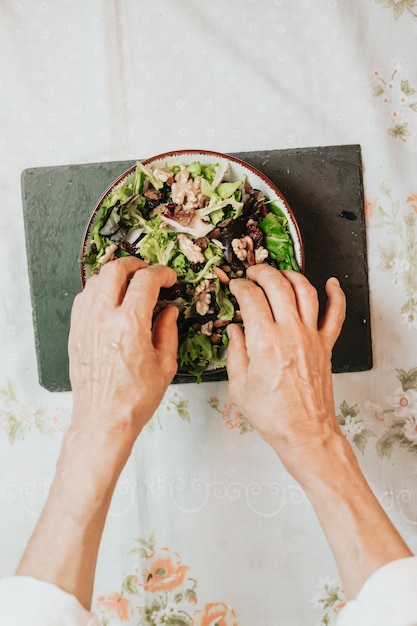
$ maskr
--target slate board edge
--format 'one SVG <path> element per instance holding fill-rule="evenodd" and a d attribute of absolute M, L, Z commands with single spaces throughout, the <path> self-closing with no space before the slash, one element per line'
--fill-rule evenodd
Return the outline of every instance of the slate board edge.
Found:
<path fill-rule="evenodd" d="M 42 375 L 42 364 L 40 350 L 40 330 L 37 321 L 37 310 L 34 286 L 35 285 L 34 268 L 31 262 L 32 254 L 29 244 L 30 237 L 29 228 L 28 201 L 28 189 L 31 183 L 25 184 L 26 178 L 29 181 L 31 174 L 39 170 L 45 170 L 41 167 L 35 168 L 27 168 L 22 171 L 21 176 L 21 191 L 23 211 L 24 221 L 24 227 L 29 285 L 31 305 L 31 313 L 34 336 L 34 345 L 35 349 L 39 384 L 45 389 L 52 392 L 68 391 L 68 387 L 62 387 L 59 385 L 52 385 L 48 386 L 44 383 Z"/>

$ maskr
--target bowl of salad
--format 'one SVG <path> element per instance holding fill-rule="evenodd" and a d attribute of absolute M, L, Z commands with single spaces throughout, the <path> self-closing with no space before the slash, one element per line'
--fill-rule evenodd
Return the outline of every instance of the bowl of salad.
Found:
<path fill-rule="evenodd" d="M 133 255 L 151 264 L 165 264 L 177 271 L 178 280 L 173 287 L 161 290 L 155 310 L 155 315 L 165 306 L 176 306 L 179 310 L 178 324 L 179 340 L 178 359 L 178 373 L 195 381 L 210 380 L 211 373 L 225 370 L 228 340 L 227 327 L 230 323 L 242 324 L 238 303 L 228 288 L 231 279 L 245 276 L 248 266 L 260 263 L 268 263 L 276 268 L 304 271 L 304 251 L 299 228 L 290 207 L 279 189 L 256 168 L 232 156 L 206 150 L 179 150 L 166 153 L 138 162 L 115 180 L 98 200 L 89 218 L 81 246 L 81 279 L 83 284 L 105 264 L 120 256 Z"/>

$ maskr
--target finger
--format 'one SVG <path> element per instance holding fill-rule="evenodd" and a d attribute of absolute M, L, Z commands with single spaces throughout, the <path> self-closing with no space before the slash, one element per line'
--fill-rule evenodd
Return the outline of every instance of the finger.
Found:
<path fill-rule="evenodd" d="M 168 306 L 162 310 L 154 321 L 153 332 L 153 343 L 155 348 L 159 353 L 161 362 L 167 367 L 171 380 L 177 371 L 178 332 L 177 324 L 178 310 L 175 306 Z"/>
<path fill-rule="evenodd" d="M 297 302 L 293 288 L 291 284 L 280 271 L 267 264 L 258 264 L 247 269 L 247 277 L 254 281 L 263 289 L 274 318 L 276 322 L 286 325 L 298 318 Z"/>
<path fill-rule="evenodd" d="M 259 334 L 263 332 L 265 325 L 269 325 L 274 322 L 272 313 L 267 299 L 262 289 L 250 280 L 244 279 L 234 279 L 229 282 L 229 287 L 232 293 L 237 299 L 240 309 L 245 328 L 245 340 L 249 353 L 256 349 L 258 342 Z"/>
<path fill-rule="evenodd" d="M 154 308 L 158 298 L 161 287 L 170 287 L 176 282 L 177 278 L 176 272 L 172 269 L 162 265 L 152 265 L 144 268 L 134 274 L 131 279 L 123 300 L 123 306 L 132 307 L 142 319 L 151 320 Z"/>
<path fill-rule="evenodd" d="M 319 303 L 317 291 L 304 275 L 298 272 L 290 270 L 284 270 L 280 273 L 290 282 L 295 295 L 299 316 L 303 323 L 312 328 L 317 329 L 317 325 L 319 310 Z"/>
<path fill-rule="evenodd" d="M 99 274 L 93 276 L 87 280 L 84 290 L 86 297 L 90 296 L 97 297 L 100 293 L 100 299 L 105 301 L 114 306 L 119 305 L 122 301 L 129 281 L 137 270 L 148 267 L 147 263 L 133 256 L 127 256 L 116 259 L 105 264 L 101 269 Z"/>
<path fill-rule="evenodd" d="M 332 349 L 341 331 L 346 313 L 346 300 L 345 295 L 340 286 L 339 281 L 333 277 L 326 282 L 326 292 L 328 299 L 325 313 L 320 323 L 319 332 L 327 343 L 330 349 Z"/>
<path fill-rule="evenodd" d="M 231 323 L 227 328 L 229 340 L 227 351 L 227 361 L 226 365 L 229 382 L 230 391 L 232 395 L 237 396 L 238 389 L 245 379 L 249 362 L 246 346 L 244 330 L 239 326 Z"/>

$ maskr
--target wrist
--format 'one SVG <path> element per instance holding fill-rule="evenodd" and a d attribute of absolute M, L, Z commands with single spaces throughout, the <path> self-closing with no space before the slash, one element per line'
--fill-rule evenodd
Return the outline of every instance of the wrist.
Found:
<path fill-rule="evenodd" d="M 63 438 L 57 469 L 63 472 L 78 472 L 81 476 L 83 472 L 92 478 L 97 475 L 97 480 L 110 481 L 114 476 L 118 477 L 129 457 L 136 439 L 136 435 L 123 433 L 115 431 L 103 430 L 97 427 L 93 428 L 80 425 L 80 420 L 73 420 Z"/>
<path fill-rule="evenodd" d="M 299 478 L 300 482 L 310 499 L 314 497 L 320 497 L 325 490 L 333 492 L 337 495 L 344 497 L 344 487 L 349 490 L 353 482 L 358 481 L 361 485 L 366 483 L 360 468 L 356 457 L 350 444 L 342 433 L 336 433 L 325 441 L 315 446 L 314 451 L 314 455 L 311 454 L 310 461 L 303 470 L 302 474 Z"/>
<path fill-rule="evenodd" d="M 323 485 L 330 489 L 334 486 L 335 490 L 339 489 L 341 476 L 351 475 L 353 473 L 362 476 L 356 457 L 349 443 L 338 427 L 333 429 L 333 424 L 330 429 L 323 429 L 318 437 L 310 436 L 305 436 L 303 441 L 296 444 L 287 442 L 286 446 L 275 447 L 276 452 L 283 462 L 287 469 L 308 495 L 314 495 L 316 491 L 320 491 Z"/>
<path fill-rule="evenodd" d="M 120 404 L 116 407 L 103 404 L 82 403 L 74 399 L 71 421 L 65 437 L 67 445 L 87 446 L 94 450 L 102 449 L 113 454 L 123 454 L 124 451 L 129 455 L 135 442 L 147 420 L 143 417 L 143 413 L 131 404 L 127 406 Z"/>

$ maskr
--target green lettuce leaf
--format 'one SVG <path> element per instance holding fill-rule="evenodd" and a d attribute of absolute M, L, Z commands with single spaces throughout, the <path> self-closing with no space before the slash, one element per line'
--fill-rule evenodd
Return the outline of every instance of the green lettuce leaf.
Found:
<path fill-rule="evenodd" d="M 227 286 L 223 287 L 219 280 L 215 279 L 216 290 L 215 293 L 215 297 L 220 310 L 219 313 L 218 318 L 224 320 L 232 320 L 234 316 L 235 312 L 233 304 L 229 299 L 230 292 Z"/>
<path fill-rule="evenodd" d="M 157 190 L 163 189 L 162 188 L 164 184 L 161 180 L 157 179 L 153 174 L 152 170 L 150 168 L 138 161 L 136 165 L 137 170 L 141 171 L 149 180 L 154 188 Z"/>
<path fill-rule="evenodd" d="M 198 382 L 202 382 L 202 374 L 210 364 L 215 364 L 219 366 L 224 366 L 226 362 L 225 359 L 219 356 L 219 347 L 212 344 L 207 336 L 202 333 L 195 334 L 191 331 L 180 345 L 178 353 L 179 364 L 181 368 L 185 367 L 188 372 L 196 377 Z"/>
<path fill-rule="evenodd" d="M 132 182 L 128 184 L 124 185 L 105 198 L 101 206 L 102 212 L 102 216 L 105 216 L 107 213 L 107 209 L 114 206 L 119 203 L 119 204 L 123 204 L 127 202 L 133 195 L 133 187 Z"/>
<path fill-rule="evenodd" d="M 285 217 L 277 215 L 274 213 L 268 213 L 258 225 L 264 235 L 264 244 L 271 258 L 276 261 L 280 269 L 291 269 L 299 272 L 299 268 L 294 256 L 293 245 L 291 237 L 286 227 L 287 221 Z"/>
<path fill-rule="evenodd" d="M 178 252 L 173 259 L 171 263 L 171 267 L 176 271 L 177 275 L 181 277 L 184 276 L 189 266 L 189 261 L 182 252 Z"/>
<path fill-rule="evenodd" d="M 218 196 L 223 199 L 231 198 L 238 189 L 242 185 L 242 181 L 238 181 L 234 182 L 223 182 L 217 187 L 215 191 Z"/>
<path fill-rule="evenodd" d="M 147 223 L 151 231 L 137 244 L 137 250 L 142 258 L 152 264 L 157 264 L 170 265 L 170 261 L 175 255 L 178 249 L 177 240 L 177 234 L 168 232 L 165 227 L 161 227 L 163 223 L 161 217 L 157 216 L 155 219 Z"/>
<path fill-rule="evenodd" d="M 135 195 L 141 193 L 143 189 L 143 184 L 145 179 L 145 175 L 143 171 L 143 170 L 140 169 L 136 163 L 136 166 L 133 184 L 133 194 Z"/>
<path fill-rule="evenodd" d="M 189 282 L 195 284 L 201 282 L 211 270 L 212 266 L 219 265 L 223 258 L 221 255 L 215 255 L 208 260 L 205 264 L 201 271 L 195 273 L 189 268 L 185 277 L 185 282 Z"/>
<path fill-rule="evenodd" d="M 231 216 L 235 219 L 241 215 L 243 210 L 243 203 L 238 201 L 233 197 L 224 199 L 220 199 L 216 194 L 211 197 L 209 204 L 206 207 L 196 210 L 196 214 L 201 218 L 209 215 L 213 224 L 216 224 L 223 219 L 225 209 L 230 207 L 231 211 Z M 214 215 L 216 219 L 212 219 Z"/>
<path fill-rule="evenodd" d="M 212 188 L 210 184 L 206 179 L 202 178 L 201 183 L 201 193 L 205 196 L 209 198 L 211 198 L 216 195 L 215 191 Z"/>

